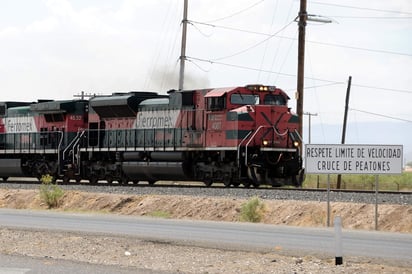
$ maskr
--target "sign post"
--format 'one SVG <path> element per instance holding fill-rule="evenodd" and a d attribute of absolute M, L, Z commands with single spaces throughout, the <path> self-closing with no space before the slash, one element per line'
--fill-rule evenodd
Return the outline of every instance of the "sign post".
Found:
<path fill-rule="evenodd" d="M 361 145 L 313 144 L 307 144 L 305 148 L 305 169 L 306 173 L 319 174 L 402 174 L 403 145 Z"/>
<path fill-rule="evenodd" d="M 375 230 L 378 230 L 378 194 L 379 190 L 378 179 L 379 174 L 402 174 L 403 149 L 403 145 L 359 145 L 337 144 L 307 144 L 304 151 L 305 165 L 305 171 L 309 174 L 327 174 L 327 226 L 330 227 L 330 174 L 375 174 Z M 336 253 L 336 264 L 342 264 L 341 245 L 341 235 L 335 236 L 337 246 L 340 247 L 340 251 Z M 340 217 L 335 219 L 335 232 L 341 224 Z M 336 224 L 337 219 L 340 224 Z"/>
<path fill-rule="evenodd" d="M 328 197 L 327 206 L 327 226 L 330 227 L 330 200 L 329 196 L 330 188 L 330 174 L 376 174 L 375 189 L 376 193 L 375 218 L 375 228 L 377 231 L 378 225 L 378 174 L 402 174 L 403 149 L 403 145 L 359 145 L 337 144 L 307 144 L 305 147 L 305 171 L 309 174 L 327 174 L 328 178 L 327 197 Z"/>
<path fill-rule="evenodd" d="M 378 210 L 378 201 L 379 185 L 379 180 L 378 175 L 375 175 L 375 230 L 378 230 L 378 219 L 379 215 Z"/>

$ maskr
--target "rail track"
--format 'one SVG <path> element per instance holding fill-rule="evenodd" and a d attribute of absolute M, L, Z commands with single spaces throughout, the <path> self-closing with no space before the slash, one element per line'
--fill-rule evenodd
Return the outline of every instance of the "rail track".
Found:
<path fill-rule="evenodd" d="M 57 183 L 65 190 L 72 190 L 90 192 L 119 194 L 140 195 L 173 195 L 200 196 L 236 198 L 248 198 L 256 196 L 263 199 L 282 200 L 291 200 L 314 201 L 322 202 L 328 200 L 328 193 L 326 189 L 285 188 L 279 188 L 265 187 L 255 188 L 233 187 L 228 188 L 221 184 L 215 184 L 211 187 L 205 187 L 203 183 L 193 182 L 170 182 L 162 181 L 152 185 L 143 182 L 137 185 L 132 185 L 100 182 L 96 184 L 68 182 L 68 183 L 59 182 Z M 331 202 L 347 202 L 372 204 L 376 202 L 376 196 L 379 204 L 393 204 L 412 205 L 412 192 L 402 192 L 380 191 L 377 196 L 374 191 L 345 190 L 331 189 L 329 193 L 329 198 Z M 5 189 L 37 189 L 39 186 L 39 180 L 31 178 L 11 178 L 5 182 L 0 181 L 0 188 Z"/>

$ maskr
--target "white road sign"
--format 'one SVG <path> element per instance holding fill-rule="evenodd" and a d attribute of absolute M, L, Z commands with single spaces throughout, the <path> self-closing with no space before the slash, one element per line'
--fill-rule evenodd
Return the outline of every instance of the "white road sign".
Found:
<path fill-rule="evenodd" d="M 305 169 L 306 173 L 323 174 L 402 174 L 403 152 L 403 145 L 351 145 L 329 144 L 307 144 L 304 151 L 305 165 Z"/>

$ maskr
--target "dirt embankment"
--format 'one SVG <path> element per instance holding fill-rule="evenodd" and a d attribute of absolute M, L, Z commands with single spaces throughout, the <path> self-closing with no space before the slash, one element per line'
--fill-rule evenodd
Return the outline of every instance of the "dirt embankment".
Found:
<path fill-rule="evenodd" d="M 111 213 L 129 215 L 166 217 L 168 218 L 221 221 L 239 221 L 241 205 L 247 200 L 234 198 L 155 195 L 125 195 L 71 191 L 66 191 L 57 210 L 68 211 L 77 211 Z M 321 227 L 326 225 L 326 214 L 327 210 L 325 202 L 263 200 L 265 207 L 262 223 L 300 226 Z M 331 203 L 331 220 L 336 216 L 341 216 L 344 229 L 359 229 L 372 230 L 375 226 L 375 206 L 371 204 L 343 203 Z M 379 205 L 379 230 L 383 231 L 412 233 L 412 205 Z M 47 205 L 41 201 L 38 190 L 14 190 L 0 189 L 0 207 L 5 208 L 28 209 L 48 209 Z"/>

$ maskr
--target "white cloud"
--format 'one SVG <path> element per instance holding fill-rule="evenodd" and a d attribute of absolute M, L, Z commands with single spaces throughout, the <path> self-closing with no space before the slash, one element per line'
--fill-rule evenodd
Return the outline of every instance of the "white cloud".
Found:
<path fill-rule="evenodd" d="M 0 38 L 5 39 L 9 38 L 10 37 L 14 37 L 20 33 L 22 31 L 17 27 L 11 26 L 13 27 L 7 27 L 3 29 L 0 30 Z"/>
<path fill-rule="evenodd" d="M 69 1 L 65 0 L 46 0 L 44 1 L 48 9 L 50 10 L 52 14 L 63 18 L 65 17 L 69 17 L 73 15 L 75 11 L 73 10 L 72 6 Z"/>
<path fill-rule="evenodd" d="M 52 32 L 58 28 L 59 23 L 56 17 L 48 17 L 43 20 L 39 21 L 36 21 L 26 27 L 25 32 L 32 33 L 48 33 Z"/>

